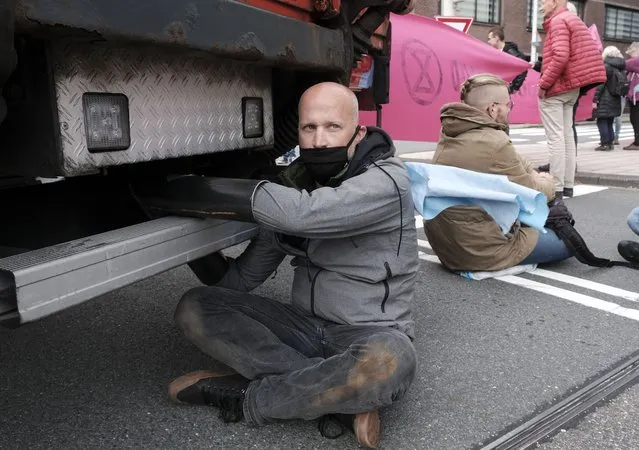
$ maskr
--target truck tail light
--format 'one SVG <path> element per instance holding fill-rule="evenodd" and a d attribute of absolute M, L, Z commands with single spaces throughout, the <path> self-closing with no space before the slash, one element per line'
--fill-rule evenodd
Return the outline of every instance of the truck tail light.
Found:
<path fill-rule="evenodd" d="M 128 98 L 122 94 L 90 93 L 84 93 L 83 98 L 83 108 L 86 138 L 87 147 L 90 152 L 100 152 L 120 150 L 127 150 L 130 146 L 130 131 Z"/>
<path fill-rule="evenodd" d="M 256 138 L 264 136 L 264 124 L 263 103 L 263 99 L 259 97 L 244 97 L 242 100 L 242 118 L 243 134 L 244 138 Z"/>

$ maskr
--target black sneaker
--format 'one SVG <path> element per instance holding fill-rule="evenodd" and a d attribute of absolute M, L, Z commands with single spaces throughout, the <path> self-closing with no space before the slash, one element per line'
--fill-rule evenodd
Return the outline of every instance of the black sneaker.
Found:
<path fill-rule="evenodd" d="M 563 197 L 565 197 L 572 198 L 574 194 L 573 188 L 564 188 L 563 191 Z"/>
<path fill-rule="evenodd" d="M 618 243 L 618 251 L 621 256 L 625 259 L 630 262 L 639 264 L 639 242 L 628 241 L 622 241 Z"/>
<path fill-rule="evenodd" d="M 538 171 L 536 172 L 544 172 L 548 173 L 550 169 L 550 165 L 549 164 L 545 164 L 545 165 L 538 166 L 536 170 Z"/>
<path fill-rule="evenodd" d="M 225 375 L 212 371 L 198 371 L 187 374 L 176 379 L 169 384 L 169 396 L 172 401 L 179 403 L 214 406 L 220 409 L 219 417 L 226 422 L 239 422 L 243 417 L 243 404 L 246 391 L 250 382 L 249 380 L 239 375 Z"/>

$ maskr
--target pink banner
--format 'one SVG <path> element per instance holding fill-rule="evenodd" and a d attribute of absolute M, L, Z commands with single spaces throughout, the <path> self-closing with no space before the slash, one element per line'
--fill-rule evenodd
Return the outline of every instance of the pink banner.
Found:
<path fill-rule="evenodd" d="M 458 101 L 461 84 L 470 76 L 480 73 L 493 73 L 508 81 L 529 67 L 529 63 L 506 53 L 493 48 L 486 43 L 430 18 L 412 15 L 402 16 L 392 15 L 392 30 L 390 103 L 383 107 L 383 128 L 396 140 L 406 141 L 435 142 L 439 139 L 440 127 L 440 109 L 443 104 Z M 512 97 L 515 104 L 510 116 L 511 123 L 540 123 L 537 98 L 539 73 L 529 69 L 527 79 L 520 91 Z M 583 119 L 591 116 L 591 94 L 581 100 L 577 118 Z M 375 112 L 361 112 L 360 116 L 361 124 L 374 125 L 376 121 Z"/>

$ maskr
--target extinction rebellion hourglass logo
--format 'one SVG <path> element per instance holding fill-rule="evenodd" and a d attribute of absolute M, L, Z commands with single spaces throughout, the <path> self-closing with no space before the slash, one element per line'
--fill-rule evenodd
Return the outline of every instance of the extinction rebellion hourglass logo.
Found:
<path fill-rule="evenodd" d="M 420 105 L 430 105 L 437 98 L 441 91 L 442 83 L 442 70 L 441 65 L 434 51 L 421 41 L 413 39 L 405 42 L 401 51 L 401 67 L 406 87 L 412 100 Z"/>

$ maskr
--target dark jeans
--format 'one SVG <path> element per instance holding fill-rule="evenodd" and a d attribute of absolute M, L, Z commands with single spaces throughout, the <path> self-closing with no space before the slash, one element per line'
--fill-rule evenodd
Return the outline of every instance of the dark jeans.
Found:
<path fill-rule="evenodd" d="M 609 145 L 613 143 L 614 139 L 614 131 L 613 127 L 614 121 L 614 116 L 609 118 L 597 118 L 597 126 L 598 126 L 601 139 L 601 145 Z"/>
<path fill-rule="evenodd" d="M 573 254 L 567 247 L 563 241 L 551 230 L 547 229 L 545 234 L 539 233 L 538 241 L 531 254 L 520 263 L 521 265 L 530 264 L 541 264 L 555 262 L 563 260 L 573 256 Z"/>
<path fill-rule="evenodd" d="M 416 370 L 416 352 L 411 341 L 405 334 L 389 327 L 341 325 L 312 317 L 296 307 L 247 293 L 216 287 L 197 287 L 186 293 L 176 309 L 175 319 L 187 338 L 207 354 L 251 380 L 244 403 L 244 416 L 248 423 L 259 425 L 279 419 L 314 419 L 330 413 L 353 414 L 375 410 L 401 398 L 412 383 Z"/>
<path fill-rule="evenodd" d="M 639 146 L 639 104 L 635 105 L 629 102 L 629 109 L 630 121 L 632 125 L 634 132 L 634 144 Z"/>

